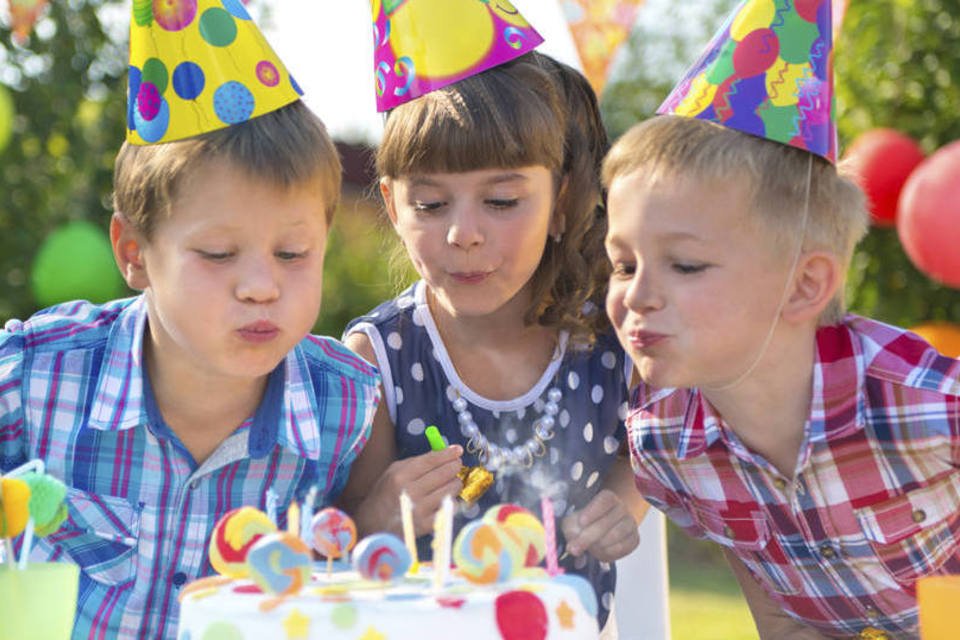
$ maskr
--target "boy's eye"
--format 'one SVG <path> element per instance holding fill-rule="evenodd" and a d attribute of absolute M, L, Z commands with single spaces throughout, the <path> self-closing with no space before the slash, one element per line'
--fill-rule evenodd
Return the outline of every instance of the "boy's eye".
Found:
<path fill-rule="evenodd" d="M 210 251 L 198 250 L 197 252 L 203 259 L 215 262 L 222 262 L 234 257 L 234 252 L 224 252 Z"/>
<path fill-rule="evenodd" d="M 707 269 L 709 265 L 705 264 L 681 263 L 677 262 L 672 265 L 672 269 L 676 272 L 682 275 L 687 275 L 699 273 Z"/>
<path fill-rule="evenodd" d="M 275 254 L 277 258 L 283 261 L 292 261 L 306 257 L 309 252 L 307 251 L 298 252 L 288 251 L 279 251 Z"/>
<path fill-rule="evenodd" d="M 489 206 L 495 209 L 506 209 L 514 207 L 519 203 L 519 198 L 492 198 L 484 200 L 488 207 Z"/>

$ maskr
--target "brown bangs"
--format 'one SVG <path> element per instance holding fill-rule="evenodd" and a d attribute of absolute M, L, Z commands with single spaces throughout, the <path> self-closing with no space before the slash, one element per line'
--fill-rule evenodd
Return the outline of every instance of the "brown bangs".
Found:
<path fill-rule="evenodd" d="M 563 163 L 565 122 L 559 121 L 555 114 L 564 112 L 554 86 L 546 72 L 534 65 L 514 64 L 495 68 L 446 88 L 432 92 L 397 108 L 388 117 L 382 143 L 377 154 L 378 175 L 391 178 L 427 173 L 452 173 L 492 168 L 508 168 L 542 165 L 559 177 Z"/>

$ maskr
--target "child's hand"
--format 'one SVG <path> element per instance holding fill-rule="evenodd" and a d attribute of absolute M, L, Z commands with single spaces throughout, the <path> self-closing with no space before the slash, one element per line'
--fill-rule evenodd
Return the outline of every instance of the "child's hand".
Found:
<path fill-rule="evenodd" d="M 456 476 L 461 467 L 462 447 L 453 445 L 441 451 L 432 451 L 418 456 L 397 460 L 390 464 L 371 490 L 361 507 L 371 521 L 387 522 L 391 524 L 385 529 L 402 535 L 399 506 L 399 495 L 405 490 L 413 503 L 413 516 L 415 532 L 418 536 L 432 531 L 434 517 L 445 495 L 456 496 L 462 487 L 462 481 Z M 395 517 L 386 518 L 384 514 L 395 514 Z"/>
<path fill-rule="evenodd" d="M 612 562 L 625 556 L 639 545 L 638 525 L 620 498 L 612 490 L 604 489 L 599 492 L 584 508 L 565 517 L 561 522 L 561 527 L 567 542 L 567 549 L 573 556 L 578 556 L 586 551 L 601 562 Z"/>

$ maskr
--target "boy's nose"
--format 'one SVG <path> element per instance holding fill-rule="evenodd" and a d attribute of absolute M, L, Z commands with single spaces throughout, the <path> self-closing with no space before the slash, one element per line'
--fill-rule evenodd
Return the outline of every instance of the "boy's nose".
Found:
<path fill-rule="evenodd" d="M 251 258 L 247 261 L 237 282 L 236 291 L 237 298 L 242 301 L 260 303 L 276 300 L 279 296 L 280 290 L 274 267 L 268 260 Z"/>
<path fill-rule="evenodd" d="M 648 312 L 662 309 L 664 305 L 663 297 L 657 289 L 648 271 L 638 266 L 636 272 L 631 280 L 624 297 L 624 302 L 629 310 L 639 313 Z"/>

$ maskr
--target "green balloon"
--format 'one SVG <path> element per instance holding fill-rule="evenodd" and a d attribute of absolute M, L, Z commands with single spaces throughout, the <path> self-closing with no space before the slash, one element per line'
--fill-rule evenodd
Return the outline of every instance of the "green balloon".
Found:
<path fill-rule="evenodd" d="M 15 116 L 15 112 L 13 100 L 9 92 L 5 86 L 0 85 L 0 153 L 4 150 L 12 136 L 13 126 L 13 121 Z"/>
<path fill-rule="evenodd" d="M 159 58 L 151 58 L 145 61 L 142 71 L 142 82 L 149 82 L 155 85 L 161 97 L 166 90 L 168 84 L 169 78 L 168 72 L 165 64 Z"/>
<path fill-rule="evenodd" d="M 232 44 L 237 36 L 238 29 L 232 16 L 224 9 L 216 7 L 205 10 L 200 17 L 200 34 L 207 43 L 217 47 L 224 47 Z"/>
<path fill-rule="evenodd" d="M 123 296 L 126 290 L 123 281 L 115 264 L 111 245 L 108 238 L 98 226 L 86 221 L 75 221 L 67 224 L 52 232 L 43 242 L 34 260 L 31 272 L 32 291 L 36 302 L 44 307 L 71 300 L 82 299 L 100 303 Z"/>

